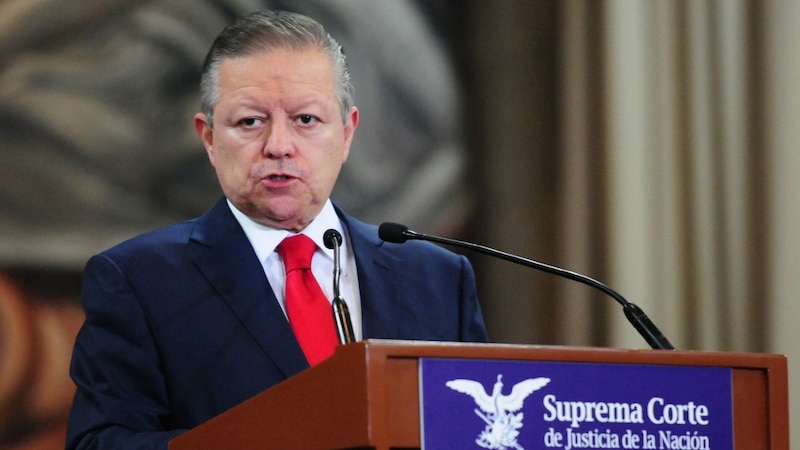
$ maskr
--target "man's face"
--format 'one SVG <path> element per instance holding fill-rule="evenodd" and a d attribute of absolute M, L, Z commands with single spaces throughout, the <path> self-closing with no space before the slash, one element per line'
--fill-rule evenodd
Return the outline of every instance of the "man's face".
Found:
<path fill-rule="evenodd" d="M 225 195 L 236 207 L 257 222 L 268 226 L 298 231 L 304 228 L 318 213 L 330 195 L 341 168 L 347 158 L 358 119 L 358 109 L 352 108 L 344 122 L 335 92 L 334 70 L 330 60 L 321 50 L 310 48 L 301 50 L 275 49 L 257 53 L 251 56 L 225 59 L 221 64 L 219 78 L 219 100 L 214 110 L 214 127 L 210 127 L 204 114 L 195 115 L 195 127 L 203 142 Z"/>

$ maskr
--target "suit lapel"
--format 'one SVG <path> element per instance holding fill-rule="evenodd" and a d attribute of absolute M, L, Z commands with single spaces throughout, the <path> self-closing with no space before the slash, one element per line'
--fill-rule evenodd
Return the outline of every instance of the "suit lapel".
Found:
<path fill-rule="evenodd" d="M 267 355 L 287 378 L 309 367 L 301 348 L 277 301 L 249 241 L 223 198 L 205 215 L 197 220 L 191 239 L 196 248 L 195 265 L 214 287 L 221 297 Z M 403 309 L 413 306 L 414 302 L 402 300 L 402 292 L 410 286 L 401 286 L 398 276 L 402 273 L 403 265 L 397 258 L 397 254 L 384 248 L 384 243 L 378 238 L 376 227 L 362 223 L 344 214 L 337 207 L 337 212 L 348 231 L 356 260 L 362 309 L 362 332 L 364 339 L 371 338 L 403 339 L 403 317 L 414 317 Z"/>
<path fill-rule="evenodd" d="M 362 310 L 362 330 L 363 338 L 381 338 L 392 339 L 401 337 L 403 321 L 399 319 L 402 313 L 399 309 L 408 302 L 399 301 L 401 289 L 399 278 L 403 268 L 395 252 L 387 251 L 378 237 L 375 227 L 359 222 L 337 210 L 348 232 L 356 261 Z"/>
<path fill-rule="evenodd" d="M 244 326 L 287 378 L 307 368 L 308 364 L 264 274 L 262 267 L 249 241 L 223 199 L 214 206 L 206 215 L 199 219 L 192 236 L 192 241 L 203 247 L 195 259 L 196 266 L 205 276 Z"/>

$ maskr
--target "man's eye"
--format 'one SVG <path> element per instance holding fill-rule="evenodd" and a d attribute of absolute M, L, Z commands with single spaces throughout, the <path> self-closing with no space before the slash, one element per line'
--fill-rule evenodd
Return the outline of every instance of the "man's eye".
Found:
<path fill-rule="evenodd" d="M 307 114 L 302 114 L 297 117 L 298 122 L 304 125 L 310 125 L 315 123 L 318 121 L 317 118 L 311 115 Z"/>
<path fill-rule="evenodd" d="M 262 121 L 261 119 L 253 117 L 250 117 L 242 119 L 238 122 L 245 127 L 253 127 L 259 125 Z"/>

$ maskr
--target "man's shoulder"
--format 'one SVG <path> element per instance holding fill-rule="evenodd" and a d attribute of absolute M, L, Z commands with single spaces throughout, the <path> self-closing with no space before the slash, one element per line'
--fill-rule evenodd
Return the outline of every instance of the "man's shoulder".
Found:
<path fill-rule="evenodd" d="M 129 238 L 101 252 L 100 254 L 110 256 L 119 257 L 125 255 L 141 255 L 148 252 L 158 252 L 175 245 L 180 245 L 188 243 L 193 229 L 197 219 L 192 219 L 183 222 L 162 226 L 142 233 Z"/>
<path fill-rule="evenodd" d="M 193 218 L 180 222 L 160 226 L 131 237 L 103 251 L 104 254 L 117 255 L 161 250 L 176 245 L 183 245 L 198 237 L 202 239 L 206 237 L 208 233 L 218 232 L 235 223 L 223 199 L 201 216 Z M 225 218 L 226 213 L 231 216 L 230 218 Z"/>

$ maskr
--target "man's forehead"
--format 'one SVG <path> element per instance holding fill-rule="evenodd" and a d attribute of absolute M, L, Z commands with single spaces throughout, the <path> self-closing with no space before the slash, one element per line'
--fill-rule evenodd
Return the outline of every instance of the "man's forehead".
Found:
<path fill-rule="evenodd" d="M 290 102 L 294 104 L 305 103 L 321 103 L 335 102 L 338 106 L 338 99 L 336 95 L 335 76 L 332 64 L 325 54 L 312 49 L 306 50 L 285 49 L 226 59 L 220 68 L 219 89 L 220 101 L 240 103 L 273 101 Z"/>

